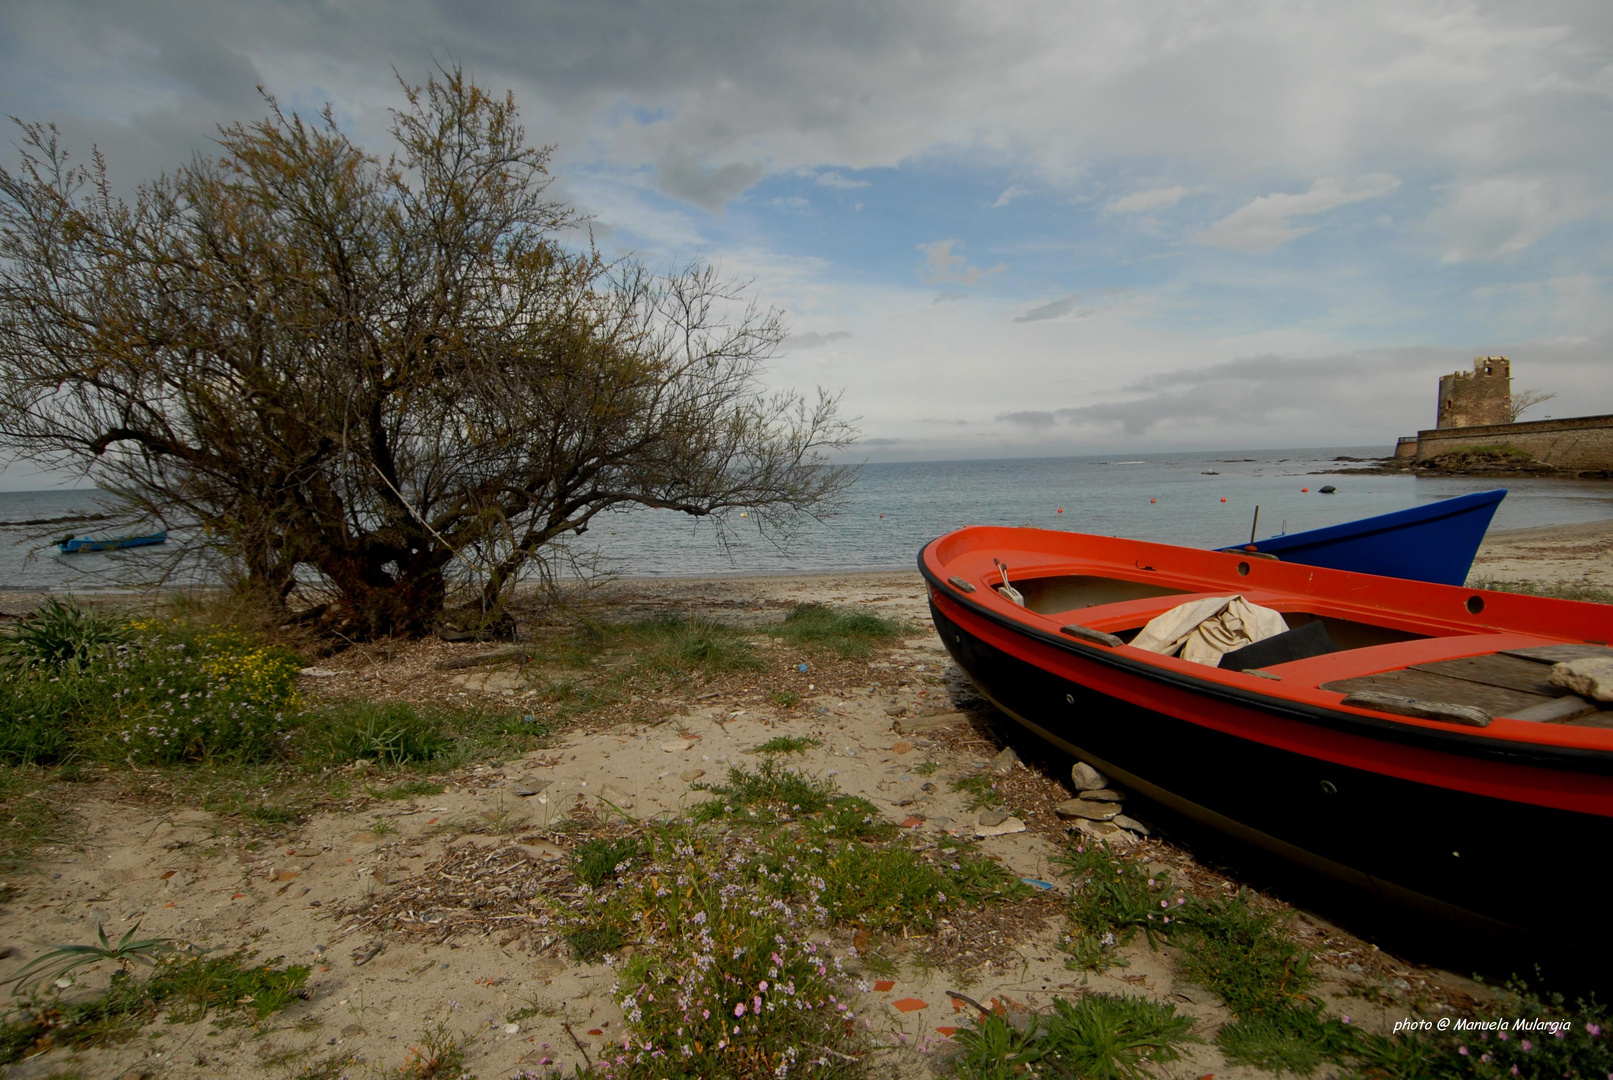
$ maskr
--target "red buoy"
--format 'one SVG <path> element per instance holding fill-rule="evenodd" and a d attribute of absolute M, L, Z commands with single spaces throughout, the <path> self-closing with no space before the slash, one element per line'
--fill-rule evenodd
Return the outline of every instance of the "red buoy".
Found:
<path fill-rule="evenodd" d="M 1150 501 L 1151 504 L 1157 503 L 1157 498 L 1151 498 Z"/>
<path fill-rule="evenodd" d="M 1226 497 L 1221 497 L 1220 501 L 1225 504 L 1227 501 Z"/>
<path fill-rule="evenodd" d="M 1058 514 L 1062 514 L 1064 511 L 1062 507 L 1060 507 L 1056 510 Z"/>
<path fill-rule="evenodd" d="M 1302 492 L 1304 493 L 1308 493 L 1309 489 L 1308 487 L 1302 487 Z"/>

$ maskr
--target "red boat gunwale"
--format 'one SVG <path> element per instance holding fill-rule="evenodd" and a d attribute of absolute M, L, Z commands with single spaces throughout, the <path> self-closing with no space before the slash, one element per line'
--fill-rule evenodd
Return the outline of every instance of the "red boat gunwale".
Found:
<path fill-rule="evenodd" d="M 918 559 L 939 612 L 993 647 L 1109 695 L 1183 720 L 1316 758 L 1458 790 L 1613 817 L 1613 730 L 1497 718 L 1488 728 L 1469 728 L 1340 705 L 1343 695 L 1319 684 L 1429 662 L 1550 644 L 1605 643 L 1613 628 L 1613 611 L 1600 605 L 1378 577 L 1146 542 L 1038 530 L 973 527 L 928 544 Z M 1271 667 L 1278 680 L 1204 666 L 1123 645 L 1114 648 L 1073 638 L 1058 629 L 1072 622 L 1110 633 L 1136 629 L 1153 616 L 1196 597 L 1236 594 L 1276 610 L 1384 627 L 1420 638 L 1341 651 Z M 995 558 L 1004 561 L 1016 583 L 1083 574 L 1182 591 L 1171 594 L 1043 614 L 1019 607 L 998 594 Z M 948 582 L 951 577 L 975 586 L 969 593 Z"/>

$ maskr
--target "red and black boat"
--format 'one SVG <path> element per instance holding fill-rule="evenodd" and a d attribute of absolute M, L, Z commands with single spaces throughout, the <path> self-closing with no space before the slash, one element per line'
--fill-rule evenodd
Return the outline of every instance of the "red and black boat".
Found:
<path fill-rule="evenodd" d="M 1021 528 L 970 527 L 932 541 L 919 555 L 935 625 L 952 655 L 989 699 L 1015 720 L 1138 792 L 1203 823 L 1322 872 L 1483 927 L 1556 937 L 1584 931 L 1583 921 L 1564 909 L 1563 883 L 1595 870 L 1613 849 L 1613 712 L 1550 683 L 1554 663 L 1612 655 L 1613 607 L 1411 581 L 1132 540 Z M 1289 631 L 1224 657 L 1216 668 L 1128 644 L 1151 619 L 1189 601 L 1234 595 L 1280 614 Z M 1009 567 L 1023 606 L 1006 595 L 998 562 Z"/>

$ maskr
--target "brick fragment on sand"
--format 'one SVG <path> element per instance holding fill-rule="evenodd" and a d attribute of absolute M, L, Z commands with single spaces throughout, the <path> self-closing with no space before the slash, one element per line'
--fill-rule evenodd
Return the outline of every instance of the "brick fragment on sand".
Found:
<path fill-rule="evenodd" d="M 909 743 L 905 741 L 897 741 L 891 748 L 891 752 L 900 755 L 908 753 L 913 750 L 913 746 Z"/>
<path fill-rule="evenodd" d="M 924 819 L 917 816 L 910 816 L 902 822 L 900 827 L 905 828 L 915 828 L 922 824 Z"/>
<path fill-rule="evenodd" d="M 893 1007 L 902 1012 L 911 1012 L 921 1010 L 928 1007 L 926 1002 L 916 998 L 904 998 L 892 1002 Z"/>
<path fill-rule="evenodd" d="M 952 1026 L 941 1026 L 936 1028 L 936 1031 L 945 1037 L 950 1039 L 952 1036 L 958 1029 Z"/>
<path fill-rule="evenodd" d="M 880 980 L 875 983 L 874 988 L 876 992 L 887 992 L 893 989 L 895 984 L 893 980 Z"/>

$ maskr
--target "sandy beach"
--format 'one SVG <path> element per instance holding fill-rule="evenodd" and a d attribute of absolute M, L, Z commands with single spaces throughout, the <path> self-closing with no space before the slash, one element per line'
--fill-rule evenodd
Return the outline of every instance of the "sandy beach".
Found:
<path fill-rule="evenodd" d="M 309 997 L 260 1027 L 212 1028 L 207 1022 L 154 1026 L 148 1039 L 76 1055 L 59 1052 L 18 1064 L 8 1075 L 33 1077 L 71 1066 L 99 1075 L 288 1077 L 314 1067 L 396 1069 L 430 1029 L 458 1032 L 475 1073 L 488 1078 L 598 1058 L 620 1036 L 623 1014 L 612 993 L 614 966 L 574 961 L 557 931 L 511 898 L 558 887 L 570 850 L 589 833 L 622 834 L 649 820 L 675 817 L 707 796 L 693 785 L 757 763 L 756 745 L 784 733 L 818 741 L 790 763 L 869 801 L 927 845 L 955 833 L 973 837 L 978 816 L 954 782 L 990 774 L 1024 829 L 979 839 L 980 848 L 1016 876 L 1051 886 L 1027 900 L 944 918 L 935 933 L 881 942 L 895 972 L 874 977 L 849 934 L 826 931 L 821 944 L 847 963 L 877 1056 L 874 1075 L 925 1077 L 957 1019 L 949 989 L 1034 1010 L 1084 989 L 1144 993 L 1175 1004 L 1205 1036 L 1231 1016 L 1217 997 L 1180 979 L 1173 948 L 1127 947 L 1129 966 L 1091 975 L 1068 970 L 1058 946 L 1067 883 L 1055 863 L 1072 825 L 1052 809 L 1070 796 L 1069 760 L 1002 723 L 952 663 L 930 630 L 924 589 L 916 571 L 739 578 L 624 580 L 596 590 L 585 601 L 589 616 L 624 620 L 659 613 L 692 615 L 745 627 L 767 668 L 678 686 L 652 699 L 631 698 L 593 713 L 523 759 L 475 765 L 445 777 L 442 794 L 392 802 L 373 798 L 361 767 L 349 798 L 272 829 L 204 809 L 183 787 L 100 769 L 80 775 L 73 791 L 81 831 L 73 844 L 40 850 L 39 873 L 20 875 L 4 891 L 2 979 L 46 944 L 89 942 L 99 926 L 115 937 L 130 928 L 222 950 L 242 948 L 312 966 Z M 531 700 L 546 673 L 516 664 L 464 666 L 489 646 L 428 641 L 357 646 L 324 661 L 301 684 L 306 695 L 510 707 Z M 1414 1006 L 1430 1012 L 1472 1009 L 1487 991 L 1457 974 L 1404 961 L 1313 914 L 1298 912 L 1294 928 L 1315 954 L 1322 1000 L 1376 1030 Z M 1499 580 L 1613 586 L 1613 523 L 1497 534 L 1486 541 L 1474 575 Z M 868 658 L 805 662 L 767 630 L 802 602 L 872 612 L 908 623 L 912 633 Z M 1239 883 L 1170 836 L 1109 835 L 1197 893 L 1228 895 Z M 1227 1063 L 1209 1042 L 1195 1046 L 1166 1076 L 1239 1078 L 1269 1075 Z"/>

